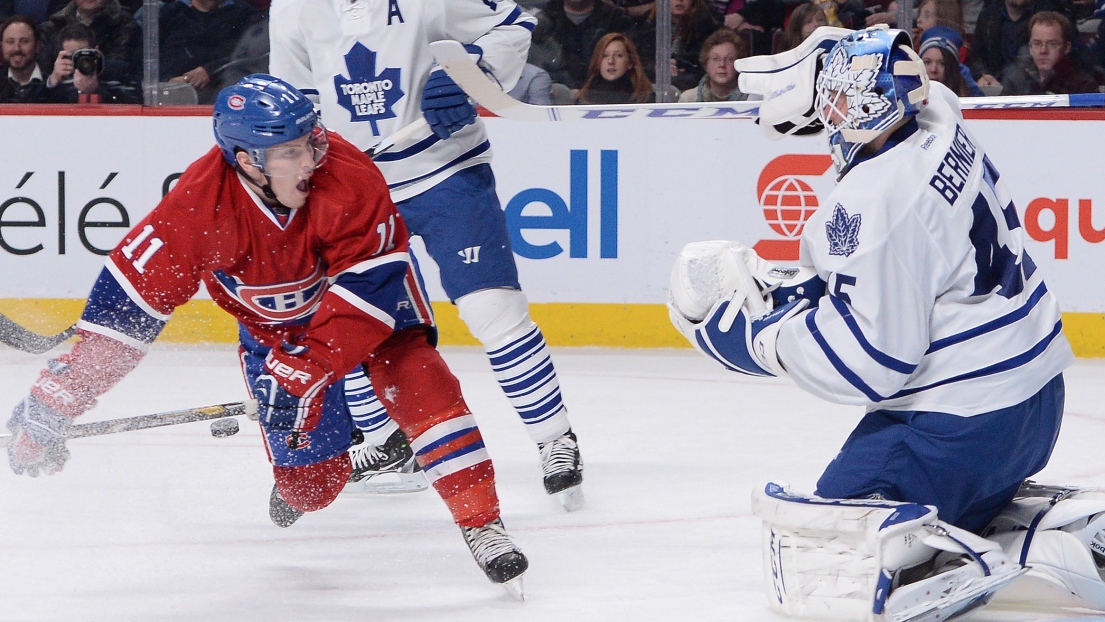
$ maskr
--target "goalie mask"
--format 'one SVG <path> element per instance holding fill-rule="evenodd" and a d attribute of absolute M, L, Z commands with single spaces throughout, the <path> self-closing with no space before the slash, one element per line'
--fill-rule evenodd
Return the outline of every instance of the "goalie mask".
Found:
<path fill-rule="evenodd" d="M 820 119 L 828 131 L 831 154 L 838 171 L 842 176 L 849 170 L 860 149 L 903 119 L 918 114 L 928 94 L 928 78 L 923 63 L 912 49 L 909 36 L 905 31 L 881 28 L 872 28 L 853 33 L 841 39 L 829 53 L 818 79 L 816 108 Z"/>

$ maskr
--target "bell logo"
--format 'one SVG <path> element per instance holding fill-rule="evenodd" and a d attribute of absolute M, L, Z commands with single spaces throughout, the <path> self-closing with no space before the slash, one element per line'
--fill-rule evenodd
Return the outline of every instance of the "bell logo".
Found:
<path fill-rule="evenodd" d="M 752 248 L 764 259 L 779 261 L 799 260 L 800 237 L 806 222 L 819 206 L 818 195 L 806 178 L 819 178 L 827 172 L 833 164 L 829 155 L 789 154 L 774 158 L 764 167 L 757 181 L 757 197 L 768 225 L 784 239 L 759 240 Z"/>

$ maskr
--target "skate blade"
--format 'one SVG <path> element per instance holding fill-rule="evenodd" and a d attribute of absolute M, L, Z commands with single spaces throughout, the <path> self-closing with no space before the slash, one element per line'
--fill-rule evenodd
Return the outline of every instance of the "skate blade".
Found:
<path fill-rule="evenodd" d="M 523 583 L 523 575 L 520 575 L 515 578 L 501 584 L 504 589 L 511 597 L 520 602 L 525 602 Z"/>
<path fill-rule="evenodd" d="M 554 495 L 557 500 L 564 508 L 567 512 L 573 512 L 583 508 L 585 501 L 582 485 L 577 485 L 560 492 Z"/>
<path fill-rule="evenodd" d="M 350 483 L 343 489 L 343 493 L 384 494 L 401 494 L 421 492 L 428 489 L 429 483 L 424 474 L 420 471 L 411 473 L 389 473 L 369 477 L 358 482 Z"/>

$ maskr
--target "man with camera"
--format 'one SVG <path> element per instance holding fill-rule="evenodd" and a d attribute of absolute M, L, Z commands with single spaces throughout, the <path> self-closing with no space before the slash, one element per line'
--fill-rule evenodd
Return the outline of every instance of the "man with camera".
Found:
<path fill-rule="evenodd" d="M 52 95 L 51 101 L 58 103 L 141 103 L 141 95 L 136 89 L 125 87 L 117 82 L 100 80 L 104 67 L 104 56 L 95 45 L 95 35 L 89 28 L 80 24 L 71 24 L 60 31 L 58 36 L 61 47 L 52 72 L 47 80 L 47 86 Z"/>

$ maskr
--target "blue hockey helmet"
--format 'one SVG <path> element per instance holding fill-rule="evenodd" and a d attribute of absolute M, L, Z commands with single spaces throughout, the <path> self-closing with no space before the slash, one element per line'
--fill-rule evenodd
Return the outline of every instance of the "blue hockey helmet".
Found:
<path fill-rule="evenodd" d="M 319 164 L 326 150 L 326 135 L 312 102 L 292 86 L 280 79 L 266 74 L 252 74 L 219 92 L 214 105 L 213 120 L 215 138 L 227 162 L 233 165 L 236 161 L 236 151 L 240 149 L 247 153 L 253 163 L 267 173 L 265 153 L 267 149 L 307 135 L 314 152 L 315 163 Z"/>
<path fill-rule="evenodd" d="M 910 37 L 906 32 L 881 26 L 857 31 L 841 39 L 828 54 L 823 68 L 817 79 L 817 99 L 815 104 L 821 121 L 827 129 L 832 157 L 841 176 L 848 171 L 860 149 L 903 119 L 918 114 L 928 95 L 928 77 L 922 61 L 912 49 Z"/>

